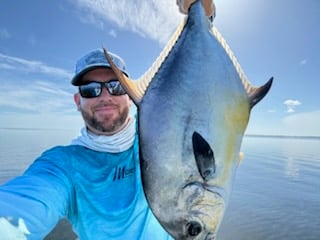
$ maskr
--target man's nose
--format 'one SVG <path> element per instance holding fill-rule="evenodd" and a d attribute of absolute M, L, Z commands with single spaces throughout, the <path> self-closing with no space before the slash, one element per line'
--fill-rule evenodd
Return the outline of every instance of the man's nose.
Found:
<path fill-rule="evenodd" d="M 109 92 L 105 86 L 104 87 L 103 85 L 102 90 L 100 97 L 112 97 L 112 96 Z"/>

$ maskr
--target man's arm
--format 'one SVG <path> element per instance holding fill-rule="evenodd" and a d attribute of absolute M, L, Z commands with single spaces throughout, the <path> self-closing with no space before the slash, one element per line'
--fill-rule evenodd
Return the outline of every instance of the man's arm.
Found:
<path fill-rule="evenodd" d="M 62 217 L 66 216 L 68 209 L 68 204 L 70 196 L 68 189 L 71 188 L 67 186 L 69 181 L 61 174 L 58 168 L 49 162 L 40 160 L 35 162 L 26 172 L 25 174 L 16 178 L 1 186 L 0 187 L 0 240 L 29 239 L 43 239 L 51 230 Z"/>

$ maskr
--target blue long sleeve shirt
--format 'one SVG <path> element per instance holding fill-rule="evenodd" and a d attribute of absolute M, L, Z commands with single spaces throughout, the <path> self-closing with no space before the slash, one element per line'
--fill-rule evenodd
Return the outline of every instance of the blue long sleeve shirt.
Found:
<path fill-rule="evenodd" d="M 43 153 L 27 170 L 23 175 L 13 179 L 0 187 L 0 217 L 5 217 L 16 225 L 19 218 L 23 219 L 30 233 L 26 238 L 31 239 L 43 239 L 52 229 L 61 218 L 66 217 L 70 220 L 75 231 L 81 240 L 94 239 L 142 239 L 163 240 L 172 239 L 160 225 L 153 215 L 146 201 L 141 183 L 137 140 L 134 146 L 122 153 L 111 153 L 99 152 L 77 145 L 55 147 Z"/>

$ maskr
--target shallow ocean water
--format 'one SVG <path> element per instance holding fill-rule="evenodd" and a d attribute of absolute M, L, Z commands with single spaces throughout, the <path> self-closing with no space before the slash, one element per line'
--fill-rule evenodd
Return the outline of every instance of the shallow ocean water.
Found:
<path fill-rule="evenodd" d="M 246 136 L 243 140 L 242 149 L 244 157 L 237 172 L 229 205 L 218 233 L 218 240 L 277 240 L 281 239 L 300 240 L 320 240 L 320 138 L 297 138 Z M 57 145 L 67 145 L 79 132 L 75 130 L 6 129 L 0 129 L 0 184 L 17 175 L 21 174 L 45 149 Z M 62 222 L 45 240 L 53 240 L 76 239 L 68 223 Z"/>

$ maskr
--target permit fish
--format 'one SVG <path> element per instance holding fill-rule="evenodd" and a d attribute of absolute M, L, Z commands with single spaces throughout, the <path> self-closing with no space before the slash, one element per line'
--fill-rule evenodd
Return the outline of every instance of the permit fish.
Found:
<path fill-rule="evenodd" d="M 154 214 L 162 226 L 176 239 L 199 239 L 210 240 L 215 238 L 228 203 L 236 170 L 239 163 L 239 154 L 244 133 L 248 123 L 251 109 L 266 95 L 271 86 L 273 78 L 260 87 L 254 87 L 249 81 L 240 66 L 230 48 L 218 31 L 207 18 L 200 1 L 196 1 L 190 8 L 188 15 L 176 31 L 152 66 L 139 79 L 133 80 L 127 77 L 112 63 L 112 59 L 105 49 L 105 55 L 121 83 L 137 106 L 139 129 L 141 175 L 146 198 Z"/>

